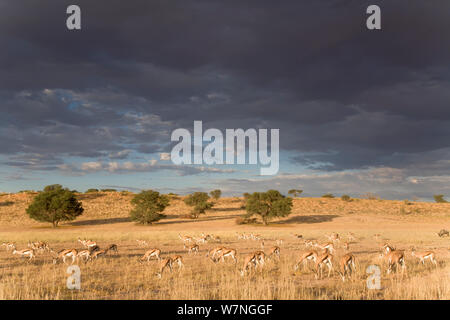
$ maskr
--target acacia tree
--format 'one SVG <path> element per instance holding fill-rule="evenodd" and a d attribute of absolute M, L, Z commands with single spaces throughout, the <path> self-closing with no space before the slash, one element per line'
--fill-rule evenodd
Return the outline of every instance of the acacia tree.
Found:
<path fill-rule="evenodd" d="M 436 203 L 446 203 L 449 202 L 444 199 L 444 195 L 440 194 L 441 195 L 435 195 L 433 196 Z"/>
<path fill-rule="evenodd" d="M 204 192 L 195 192 L 184 199 L 184 202 L 188 205 L 193 207 L 193 209 L 191 213 L 191 217 L 193 218 L 197 218 L 201 214 L 205 214 L 205 211 L 212 208 L 214 204 L 210 202 L 208 202 L 209 198 L 208 194 Z"/>
<path fill-rule="evenodd" d="M 288 194 L 290 194 L 294 196 L 295 197 L 299 196 L 303 191 L 304 190 L 296 189 L 292 189 L 288 191 Z"/>
<path fill-rule="evenodd" d="M 222 191 L 218 189 L 214 190 L 210 192 L 211 197 L 215 199 L 216 200 L 217 200 L 221 197 Z"/>
<path fill-rule="evenodd" d="M 293 204 L 292 203 L 292 198 L 283 196 L 279 191 L 275 190 L 270 190 L 264 193 L 256 192 L 248 196 L 246 203 L 246 209 L 248 218 L 254 215 L 258 215 L 261 217 L 264 224 L 267 225 L 270 220 L 276 217 L 286 217 L 291 213 Z"/>
<path fill-rule="evenodd" d="M 169 197 L 165 195 L 161 195 L 159 192 L 151 190 L 146 190 L 138 194 L 133 198 L 131 202 L 135 207 L 130 213 L 130 217 L 132 220 L 142 224 L 150 224 L 161 219 L 166 216 L 162 213 L 169 204 L 170 202 Z"/>
<path fill-rule="evenodd" d="M 73 192 L 59 185 L 51 185 L 44 188 L 44 190 L 35 197 L 33 201 L 26 210 L 27 214 L 33 219 L 42 222 L 52 222 L 53 227 L 57 227 L 60 221 L 71 221 L 83 213 L 84 210 L 81 203 L 76 198 Z"/>

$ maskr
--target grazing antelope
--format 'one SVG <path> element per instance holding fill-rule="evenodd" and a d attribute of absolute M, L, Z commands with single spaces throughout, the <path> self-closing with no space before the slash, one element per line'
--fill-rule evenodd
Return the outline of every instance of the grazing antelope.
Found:
<path fill-rule="evenodd" d="M 172 264 L 177 264 L 179 268 L 180 269 L 184 268 L 184 266 L 183 259 L 181 255 L 176 255 L 171 257 L 172 260 Z"/>
<path fill-rule="evenodd" d="M 58 259 L 61 259 L 65 265 L 66 263 L 66 259 L 68 258 L 72 258 L 72 264 L 75 262 L 78 252 L 76 249 L 64 249 L 60 251 L 59 251 L 56 257 L 54 258 L 53 259 L 53 263 L 56 264 Z"/>
<path fill-rule="evenodd" d="M 316 266 L 316 279 L 320 279 L 322 276 L 322 269 L 323 265 L 327 266 L 328 268 L 328 276 L 329 278 L 333 269 L 332 260 L 333 256 L 326 250 L 325 252 L 317 257 Z"/>
<path fill-rule="evenodd" d="M 400 266 L 402 270 L 402 279 L 403 277 L 405 269 L 406 271 L 406 266 L 404 256 L 404 252 L 400 250 L 392 250 L 394 251 L 389 251 L 385 256 L 388 262 L 388 265 L 387 274 L 389 274 L 392 272 L 392 268 L 396 265 L 396 270 L 398 274 L 398 266 Z"/>
<path fill-rule="evenodd" d="M 234 263 L 237 263 L 236 252 L 236 250 L 234 249 L 227 248 L 223 248 L 219 254 L 218 255 L 215 262 L 219 262 L 220 261 L 225 262 L 225 257 L 231 257 L 234 261 Z"/>
<path fill-rule="evenodd" d="M 304 237 L 300 234 L 292 234 L 293 236 L 294 237 L 298 239 L 302 239 Z"/>
<path fill-rule="evenodd" d="M 136 241 L 137 241 L 139 246 L 142 247 L 147 247 L 149 244 L 146 242 L 148 241 L 142 240 L 137 239 Z"/>
<path fill-rule="evenodd" d="M 159 278 L 163 277 L 162 276 L 163 271 L 167 268 L 169 268 L 170 272 L 172 272 L 172 265 L 173 261 L 172 258 L 168 257 L 170 258 L 166 258 L 160 261 L 159 272 L 157 273 L 157 277 Z"/>
<path fill-rule="evenodd" d="M 6 251 L 15 250 L 16 248 L 15 244 L 11 242 L 6 242 L 8 243 L 1 243 L 3 244 L 1 245 L 6 247 Z"/>
<path fill-rule="evenodd" d="M 186 246 L 186 244 L 184 244 L 184 248 L 188 250 L 188 254 L 195 253 L 193 254 L 197 254 L 199 251 L 199 246 L 196 244 Z"/>
<path fill-rule="evenodd" d="M 270 258 L 274 256 L 276 256 L 279 261 L 280 257 L 280 247 L 276 246 L 275 246 L 270 249 L 268 254 L 267 255 L 268 258 Z"/>
<path fill-rule="evenodd" d="M 89 240 L 82 240 L 79 238 L 78 237 L 78 242 L 79 242 L 85 247 L 89 249 L 90 247 L 94 247 L 98 245 L 97 244 L 95 241 Z"/>
<path fill-rule="evenodd" d="M 140 259 L 143 261 L 143 260 L 147 260 L 147 262 L 150 262 L 150 260 L 152 257 L 156 257 L 160 262 L 161 260 L 161 256 L 160 258 L 161 250 L 154 248 L 156 249 L 151 249 L 145 252 L 144 256 Z"/>
<path fill-rule="evenodd" d="M 209 235 L 204 235 L 203 232 L 200 238 L 195 238 L 196 242 L 199 243 L 203 243 L 203 244 L 212 239 L 212 237 L 208 234 Z"/>
<path fill-rule="evenodd" d="M 335 243 L 340 241 L 340 238 L 338 233 L 332 232 L 334 233 L 330 233 L 332 234 L 326 237 L 332 242 Z"/>
<path fill-rule="evenodd" d="M 355 267 L 355 258 L 353 254 L 349 253 L 346 253 L 340 260 L 340 267 L 341 271 L 340 275 L 341 275 L 343 281 L 345 281 L 345 278 L 347 274 L 350 278 Z"/>
<path fill-rule="evenodd" d="M 107 251 L 114 251 L 115 254 L 118 254 L 118 248 L 116 244 L 112 244 L 108 246 Z"/>
<path fill-rule="evenodd" d="M 211 249 L 206 255 L 206 257 L 210 257 L 212 261 L 216 262 L 215 261 L 216 255 L 219 255 L 222 251 L 222 250 L 226 249 L 223 247 L 218 247 Z"/>
<path fill-rule="evenodd" d="M 262 268 L 263 267 L 265 263 L 266 255 L 263 251 L 258 251 L 254 252 L 256 259 L 256 265 L 258 265 Z"/>
<path fill-rule="evenodd" d="M 50 251 L 50 248 L 48 244 L 44 242 L 40 241 L 36 242 L 28 242 L 28 247 L 34 250 L 42 252 L 45 251 Z"/>
<path fill-rule="evenodd" d="M 85 249 L 80 251 L 77 253 L 77 259 L 84 259 L 84 262 L 88 262 L 86 261 L 90 260 L 91 256 L 91 251 L 90 253 L 89 249 Z"/>
<path fill-rule="evenodd" d="M 411 255 L 415 257 L 419 258 L 419 265 L 421 262 L 424 266 L 425 262 L 425 260 L 428 260 L 437 267 L 437 263 L 435 259 L 435 253 L 432 251 L 415 252 L 415 249 L 412 249 Z"/>
<path fill-rule="evenodd" d="M 331 242 L 327 242 L 329 243 L 319 244 L 315 244 L 315 246 L 323 250 L 328 250 L 329 252 L 329 253 L 333 254 L 335 250 L 334 247 L 333 243 Z"/>
<path fill-rule="evenodd" d="M 98 257 L 105 256 L 106 256 L 109 250 L 109 248 L 107 248 L 105 249 L 96 251 L 92 253 L 90 258 L 91 260 L 96 259 L 98 259 Z"/>
<path fill-rule="evenodd" d="M 180 239 L 181 240 L 185 243 L 189 243 L 194 242 L 192 237 L 188 236 L 183 236 L 180 234 L 178 234 L 178 235 Z"/>
<path fill-rule="evenodd" d="M 35 254 L 33 249 L 28 249 L 18 250 L 14 249 L 12 253 L 14 255 L 19 255 L 21 257 L 28 257 L 30 261 L 35 258 Z"/>
<path fill-rule="evenodd" d="M 316 251 L 312 250 L 311 251 L 307 251 L 300 255 L 299 259 L 298 259 L 296 264 L 294 266 L 294 270 L 297 271 L 299 267 L 299 265 L 303 263 L 305 265 L 306 265 L 308 261 L 312 260 L 315 264 L 317 262 L 317 258 L 318 254 Z"/>
<path fill-rule="evenodd" d="M 242 269 L 240 273 L 242 277 L 243 276 L 244 276 L 246 272 L 252 268 L 256 269 L 258 263 L 257 262 L 257 258 L 256 253 L 252 253 L 248 255 L 247 255 L 244 260 L 244 264 Z"/>
<path fill-rule="evenodd" d="M 100 250 L 100 247 L 97 245 L 89 247 L 88 248 L 88 249 L 90 253 L 91 254 L 95 252 Z"/>

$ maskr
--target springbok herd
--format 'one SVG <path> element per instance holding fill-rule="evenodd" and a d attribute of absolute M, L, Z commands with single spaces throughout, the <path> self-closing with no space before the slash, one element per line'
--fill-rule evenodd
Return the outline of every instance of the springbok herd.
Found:
<path fill-rule="evenodd" d="M 314 240 L 304 239 L 301 234 L 292 234 L 292 238 L 303 248 L 298 252 L 296 262 L 292 267 L 295 272 L 301 268 L 305 271 L 309 270 L 314 273 L 316 279 L 320 279 L 324 276 L 322 271 L 325 267 L 328 271 L 327 278 L 331 276 L 332 272 L 337 272 L 343 281 L 352 277 L 358 258 L 357 254 L 351 252 L 350 247 L 358 242 L 358 236 L 350 231 L 343 237 L 337 233 L 325 234 L 325 241 L 321 242 Z M 80 260 L 86 263 L 92 262 L 101 257 L 105 257 L 111 252 L 118 256 L 119 252 L 117 244 L 111 244 L 102 249 L 98 246 L 96 241 L 78 238 L 78 243 L 84 247 L 80 250 L 73 248 L 63 249 L 56 252 L 45 241 L 29 242 L 26 249 L 17 250 L 15 244 L 11 242 L 6 242 L 1 245 L 9 252 L 20 257 L 28 258 L 30 263 L 38 254 L 50 254 L 54 264 L 61 260 L 65 265 L 68 261 L 72 264 Z M 267 239 L 260 235 L 252 233 L 236 233 L 237 242 L 249 240 L 259 244 L 259 248 L 242 257 L 243 262 L 237 271 L 242 276 L 262 270 L 268 261 L 279 262 L 283 244 L 285 240 L 281 239 Z M 199 237 L 178 234 L 178 238 L 182 243 L 186 254 L 195 256 L 200 253 L 200 245 L 207 245 L 205 257 L 217 265 L 229 260 L 238 265 L 237 249 L 223 245 L 221 238 L 215 235 L 202 233 Z M 137 239 L 136 241 L 138 248 L 146 249 L 139 261 L 150 263 L 152 259 L 159 261 L 159 267 L 156 276 L 160 279 L 165 271 L 172 272 L 175 266 L 180 270 L 184 268 L 183 258 L 180 254 L 162 257 L 162 250 L 154 247 L 150 248 L 149 241 Z M 387 243 L 381 243 L 379 258 L 386 263 L 386 270 L 387 274 L 401 271 L 402 279 L 406 269 L 406 250 L 397 249 Z M 436 253 L 431 250 L 417 251 L 411 247 L 411 256 L 424 265 L 427 261 L 434 267 L 438 267 Z M 381 234 L 373 234 L 374 241 L 379 241 Z M 265 245 L 268 241 L 274 243 L 266 250 Z M 442 229 L 438 236 L 449 236 L 442 233 Z M 338 268 L 334 269 L 337 263 Z"/>

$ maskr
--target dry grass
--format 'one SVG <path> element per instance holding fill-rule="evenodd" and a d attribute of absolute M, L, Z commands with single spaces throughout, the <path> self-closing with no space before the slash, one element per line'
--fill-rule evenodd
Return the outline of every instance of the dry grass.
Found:
<path fill-rule="evenodd" d="M 235 218 L 244 213 L 241 208 L 242 200 L 234 198 L 221 199 L 214 210 L 196 220 L 181 218 L 190 210 L 180 199 L 174 200 L 167 210 L 168 218 L 152 226 L 140 226 L 128 221 L 131 195 L 122 195 L 116 193 L 83 196 L 81 200 L 86 210 L 82 217 L 73 223 L 66 223 L 56 229 L 29 219 L 24 212 L 33 195 L 22 194 L 0 196 L 0 213 L 0 241 L 16 241 L 18 250 L 24 248 L 29 240 L 46 240 L 55 250 L 74 247 L 81 250 L 81 245 L 76 241 L 78 237 L 96 240 L 102 248 L 116 242 L 120 252 L 87 264 L 80 262 L 82 287 L 80 291 L 66 289 L 67 265 L 59 263 L 53 266 L 50 254 L 41 254 L 31 264 L 0 247 L 0 299 L 450 299 L 449 238 L 439 238 L 435 233 L 444 227 L 449 229 L 450 205 L 413 202 L 409 205 L 402 201 L 366 200 L 343 201 L 339 199 L 295 199 L 294 213 L 286 219 L 275 221 L 267 227 L 260 225 L 235 225 Z M 309 268 L 294 272 L 293 268 L 296 258 L 305 248 L 301 241 L 293 237 L 294 233 L 302 234 L 304 238 L 325 241 L 325 235 L 333 231 L 345 236 L 351 230 L 358 239 L 349 246 L 358 261 L 357 270 L 351 281 L 342 282 L 338 274 L 334 273 L 331 278 L 317 280 Z M 220 236 L 222 244 L 238 250 L 238 263 L 215 264 L 205 256 L 206 251 L 218 244 L 200 244 L 200 254 L 188 256 L 177 234 L 199 235 L 202 231 Z M 255 232 L 265 238 L 265 251 L 279 239 L 283 239 L 280 261 L 271 261 L 260 271 L 241 277 L 239 273 L 245 254 L 260 248 L 260 241 L 237 240 L 235 232 Z M 184 270 L 163 274 L 162 280 L 157 278 L 158 263 L 152 260 L 149 264 L 138 261 L 146 250 L 137 245 L 136 239 L 146 239 L 152 247 L 161 248 L 163 257 L 175 254 L 183 254 L 185 265 Z M 400 249 L 405 249 L 408 274 L 404 279 L 396 275 L 386 275 L 386 268 L 377 258 L 380 244 L 385 240 Z M 419 265 L 409 252 L 411 246 L 421 249 L 433 249 L 437 254 L 438 268 Z M 366 286 L 366 267 L 371 264 L 381 265 L 382 271 L 382 290 L 369 290 Z M 338 248 L 334 263 L 344 254 L 344 248 Z M 372 239 L 375 233 L 382 234 L 379 242 Z"/>

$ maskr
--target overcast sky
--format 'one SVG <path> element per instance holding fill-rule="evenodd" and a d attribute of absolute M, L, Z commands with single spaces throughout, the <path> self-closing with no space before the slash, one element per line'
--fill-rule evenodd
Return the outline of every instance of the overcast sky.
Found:
<path fill-rule="evenodd" d="M 292 188 L 304 189 L 305 195 L 317 196 L 327 192 L 357 196 L 371 192 L 388 199 L 420 198 L 426 200 L 437 194 L 450 195 L 450 1 L 363 1 L 359 0 L 301 1 L 168 1 L 98 1 L 0 0 L 0 191 L 39 190 L 48 184 L 57 183 L 82 191 L 91 187 L 137 190 L 151 188 L 166 192 L 184 193 L 219 188 L 229 195 L 275 188 L 285 192 Z M 170 135 L 175 128 L 193 129 L 193 120 L 203 120 L 203 128 L 280 128 L 280 170 L 277 176 L 261 177 L 257 166 L 209 165 L 175 166 L 163 154 L 171 151 Z M 77 3 L 82 9 L 82 31 L 69 31 L 66 27 L 66 7 Z M 370 31 L 366 28 L 366 9 L 371 3 L 381 6 L 382 30 Z"/>

